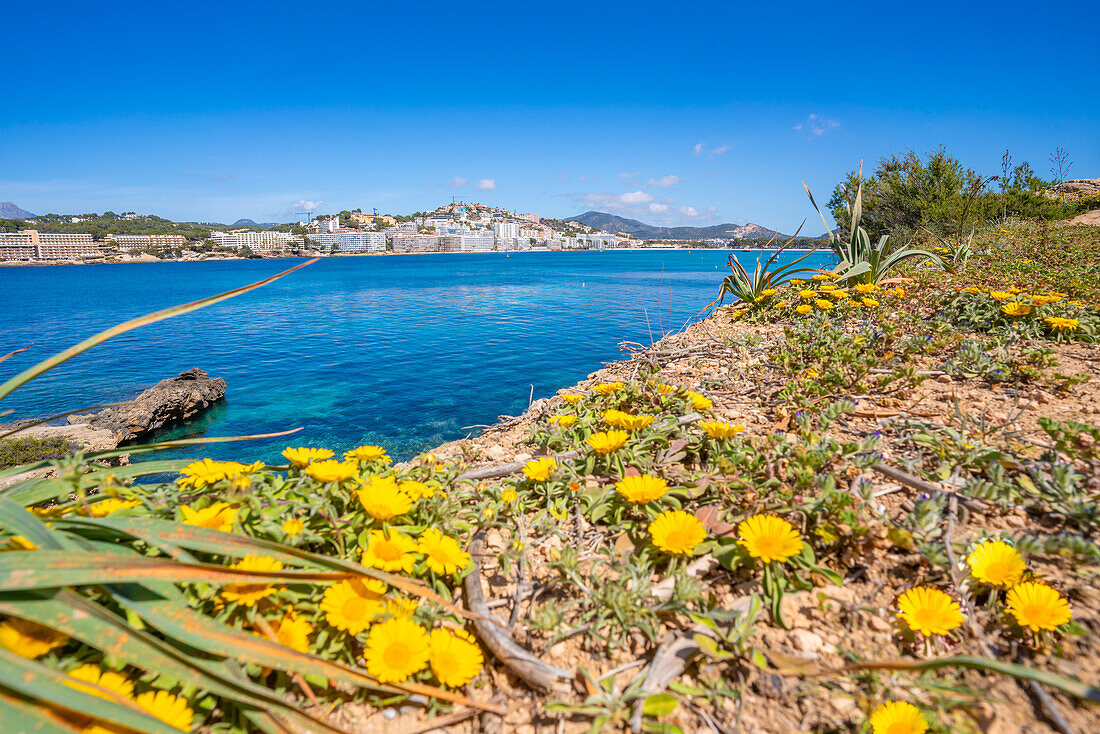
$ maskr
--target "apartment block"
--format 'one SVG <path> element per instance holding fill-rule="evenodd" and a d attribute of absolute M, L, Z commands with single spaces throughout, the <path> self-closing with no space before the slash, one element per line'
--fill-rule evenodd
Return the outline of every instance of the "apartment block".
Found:
<path fill-rule="evenodd" d="M 439 252 L 441 247 L 440 237 L 433 235 L 397 235 L 391 238 L 392 247 L 395 253 L 408 253 Z"/>
<path fill-rule="evenodd" d="M 181 235 L 156 234 L 152 235 L 130 235 L 117 234 L 108 235 L 107 239 L 116 242 L 119 249 L 126 251 L 139 249 L 144 250 L 158 248 L 180 248 L 186 244 L 186 238 Z"/>
<path fill-rule="evenodd" d="M 95 244 L 91 234 L 61 233 L 41 233 L 36 230 L 23 230 L 17 233 L 0 233 L 0 259 L 9 260 L 36 259 L 42 260 L 57 259 L 79 259 L 89 257 L 100 257 L 103 253 L 101 248 Z"/>

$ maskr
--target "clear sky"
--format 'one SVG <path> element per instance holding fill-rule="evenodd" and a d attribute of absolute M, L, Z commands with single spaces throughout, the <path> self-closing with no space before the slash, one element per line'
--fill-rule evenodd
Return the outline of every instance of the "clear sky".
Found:
<path fill-rule="evenodd" d="M 1100 2 L 744 3 L 480 2 L 449 3 L 44 2 L 7 5 L 0 61 L 6 88 L 0 108 L 0 197 L 33 212 L 134 211 L 197 221 L 289 221 L 300 211 L 328 212 L 357 207 L 399 213 L 433 208 L 453 196 L 562 218 L 593 208 L 664 225 L 752 221 L 788 233 L 813 214 L 799 182 L 805 180 L 821 201 L 847 169 L 910 148 L 924 152 L 941 145 L 981 172 L 996 173 L 1005 148 L 1047 176 L 1051 151 L 1062 145 L 1075 162 L 1070 177 L 1100 177 Z M 823 226 L 811 217 L 806 230 L 817 235 Z"/>

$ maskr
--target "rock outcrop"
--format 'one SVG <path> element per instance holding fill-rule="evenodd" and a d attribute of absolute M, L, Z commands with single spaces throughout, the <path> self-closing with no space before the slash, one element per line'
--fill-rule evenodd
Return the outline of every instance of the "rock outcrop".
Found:
<path fill-rule="evenodd" d="M 121 443 L 140 439 L 156 431 L 194 418 L 223 399 L 226 392 L 226 381 L 221 378 L 211 378 L 206 371 L 197 368 L 183 372 L 179 376 L 161 381 L 143 392 L 129 404 L 111 408 L 92 415 L 69 416 L 69 424 L 88 424 L 95 428 L 108 429 L 118 436 Z"/>
<path fill-rule="evenodd" d="M 1075 179 L 1062 182 L 1051 187 L 1050 191 L 1058 193 L 1075 194 L 1085 196 L 1095 196 L 1100 195 L 1100 179 L 1094 178 L 1092 179 Z"/>

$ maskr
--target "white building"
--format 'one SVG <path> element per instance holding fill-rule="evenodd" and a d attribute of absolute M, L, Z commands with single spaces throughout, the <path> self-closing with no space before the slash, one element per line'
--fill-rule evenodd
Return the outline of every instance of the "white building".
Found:
<path fill-rule="evenodd" d="M 488 252 L 493 250 L 496 243 L 493 235 L 489 233 L 470 233 L 466 234 L 452 234 L 440 236 L 440 250 L 444 252 Z"/>
<path fill-rule="evenodd" d="M 181 235 L 158 234 L 154 235 L 137 235 L 113 234 L 107 236 L 107 240 L 115 242 L 120 250 L 127 251 L 140 249 L 144 250 L 158 248 L 182 248 L 186 243 L 186 238 Z"/>
<path fill-rule="evenodd" d="M 405 234 L 394 236 L 391 240 L 392 246 L 394 253 L 411 253 L 434 252 L 440 251 L 440 237 L 433 235 L 412 235 Z"/>
<path fill-rule="evenodd" d="M 0 260 L 61 259 L 77 259 L 89 257 L 101 257 L 103 252 L 94 242 L 91 234 L 63 233 L 41 233 L 36 230 L 23 230 L 17 233 L 0 233 Z"/>
<path fill-rule="evenodd" d="M 220 247 L 231 249 L 246 247 L 254 251 L 273 251 L 287 249 L 292 242 L 300 244 L 300 239 L 286 232 L 272 231 L 257 231 L 213 232 L 210 238 Z"/>
<path fill-rule="evenodd" d="M 331 232 L 324 232 L 306 235 L 309 240 L 330 251 L 353 252 L 384 252 L 386 248 L 386 235 L 382 232 L 371 232 L 349 229 L 344 229 Z"/>
<path fill-rule="evenodd" d="M 491 226 L 493 234 L 498 238 L 506 239 L 520 237 L 520 223 L 503 221 L 493 223 Z"/>

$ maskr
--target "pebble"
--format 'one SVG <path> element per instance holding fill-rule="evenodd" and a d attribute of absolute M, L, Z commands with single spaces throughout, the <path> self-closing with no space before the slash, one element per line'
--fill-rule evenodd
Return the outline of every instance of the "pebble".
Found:
<path fill-rule="evenodd" d="M 501 459 L 505 454 L 505 450 L 498 444 L 496 444 L 485 450 L 485 454 L 490 460 L 495 461 Z"/>
<path fill-rule="evenodd" d="M 820 635 L 808 630 L 795 629 L 791 631 L 790 636 L 792 644 L 795 649 L 803 652 L 812 653 L 820 652 L 824 646 L 824 640 Z"/>
<path fill-rule="evenodd" d="M 890 631 L 891 627 L 889 623 L 884 619 L 876 615 L 869 617 L 868 626 L 876 631 L 885 632 Z"/>
<path fill-rule="evenodd" d="M 524 462 L 528 461 L 532 459 L 532 455 L 528 453 L 520 453 L 515 455 L 514 461 L 519 462 Z"/>
<path fill-rule="evenodd" d="M 945 384 L 949 384 L 953 382 L 953 380 L 950 375 L 944 374 L 936 377 L 937 382 Z"/>

